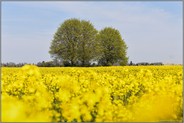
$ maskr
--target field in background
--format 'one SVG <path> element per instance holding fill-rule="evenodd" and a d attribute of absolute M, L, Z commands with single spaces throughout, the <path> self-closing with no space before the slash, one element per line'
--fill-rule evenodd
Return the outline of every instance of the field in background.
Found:
<path fill-rule="evenodd" d="M 80 122 L 85 121 L 105 122 L 115 121 L 113 122 L 142 121 L 182 121 L 183 111 L 182 91 L 183 77 L 182 66 L 142 66 L 110 67 L 75 68 L 40 68 L 31 65 L 27 65 L 21 68 L 2 68 L 1 78 L 2 96 L 2 121 L 33 121 L 46 121 L 50 122 L 67 121 L 69 122 L 74 121 Z"/>

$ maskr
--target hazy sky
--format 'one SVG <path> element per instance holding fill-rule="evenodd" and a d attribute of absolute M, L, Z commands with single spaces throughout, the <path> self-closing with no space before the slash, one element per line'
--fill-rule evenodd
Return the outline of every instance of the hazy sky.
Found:
<path fill-rule="evenodd" d="M 113 27 L 119 30 L 128 47 L 127 53 L 129 60 L 135 63 L 140 62 L 152 62 L 175 63 L 183 63 L 183 31 L 182 3 L 181 1 L 175 2 L 158 2 L 132 2 L 118 1 L 114 2 L 110 1 L 102 2 L 93 1 L 87 2 L 78 1 L 78 2 L 71 1 L 53 2 L 4 2 L 2 4 L 2 11 L 1 20 L 2 18 L 1 40 L 2 62 L 11 62 L 20 63 L 18 62 L 36 63 L 40 61 L 50 61 L 51 58 L 48 52 L 49 50 L 50 44 L 54 34 L 61 23 L 62 24 L 66 19 L 75 18 L 87 20 L 93 23 L 94 27 L 99 30 L 103 29 L 105 27 Z"/>

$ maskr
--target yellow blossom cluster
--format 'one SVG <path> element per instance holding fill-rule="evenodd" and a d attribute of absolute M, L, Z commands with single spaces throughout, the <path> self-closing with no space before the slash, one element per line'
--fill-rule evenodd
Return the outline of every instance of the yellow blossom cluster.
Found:
<path fill-rule="evenodd" d="M 2 121 L 5 122 L 62 122 L 151 122 L 174 121 L 182 121 L 183 117 L 183 100 L 182 96 L 183 78 L 182 66 L 134 66 L 116 67 L 118 66 L 110 67 L 99 67 L 79 68 L 75 67 L 59 68 L 58 67 L 52 68 L 39 68 L 36 66 L 30 65 L 26 65 L 21 68 L 9 68 L 3 67 L 1 75 L 2 115 Z"/>

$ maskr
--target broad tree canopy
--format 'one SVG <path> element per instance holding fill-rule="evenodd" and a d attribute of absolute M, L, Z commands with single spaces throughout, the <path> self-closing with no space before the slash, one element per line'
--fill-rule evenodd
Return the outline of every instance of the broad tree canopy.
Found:
<path fill-rule="evenodd" d="M 81 20 L 74 18 L 67 20 L 63 22 L 57 30 L 51 43 L 50 49 L 49 53 L 57 59 L 61 59 L 65 62 L 63 63 L 69 66 L 74 66 L 78 65 L 83 66 L 89 66 L 91 61 L 98 61 L 99 65 L 104 65 L 102 66 L 111 65 L 117 63 L 121 65 L 126 65 L 128 60 L 127 56 L 126 58 L 126 53 L 127 47 L 124 41 L 121 36 L 120 32 L 116 29 L 109 27 L 107 27 L 102 30 L 98 32 L 90 21 Z"/>
<path fill-rule="evenodd" d="M 105 28 L 99 32 L 97 39 L 100 43 L 101 49 L 101 57 L 99 61 L 99 64 L 104 65 L 113 65 L 115 63 L 119 63 L 123 65 L 126 65 L 128 61 L 128 57 L 127 59 L 126 54 L 127 47 L 124 41 L 121 36 L 120 32 L 119 31 L 115 29 L 110 27 L 107 27 Z"/>
<path fill-rule="evenodd" d="M 77 64 L 79 64 L 84 65 L 89 64 L 90 60 L 94 59 L 95 57 L 95 50 L 96 46 L 97 46 L 95 42 L 97 31 L 92 24 L 88 21 L 76 19 L 74 18 L 75 19 L 71 19 L 64 21 L 64 23 L 59 27 L 54 36 L 54 38 L 52 41 L 49 53 L 54 56 L 60 58 L 61 58 L 65 61 L 69 62 L 70 65 L 73 66 Z"/>

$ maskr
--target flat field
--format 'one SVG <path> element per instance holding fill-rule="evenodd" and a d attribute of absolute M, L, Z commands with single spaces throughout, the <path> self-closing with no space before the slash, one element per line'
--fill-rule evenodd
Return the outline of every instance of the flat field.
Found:
<path fill-rule="evenodd" d="M 94 122 L 132 122 L 137 121 L 141 122 L 146 121 L 182 121 L 183 111 L 183 99 L 182 95 L 183 79 L 183 74 L 182 70 L 183 66 L 136 66 L 114 67 L 99 67 L 81 68 L 77 67 L 45 68 L 41 68 L 31 65 L 27 65 L 20 68 L 9 68 L 3 67 L 1 74 L 1 106 L 1 113 L 3 122 L 9 121 L 13 122 L 17 121 L 27 122 L 25 121 L 36 122 L 42 121 L 49 122 L 63 122 L 65 121 L 70 122 L 74 121 L 79 122 L 85 122 L 89 121 Z"/>

